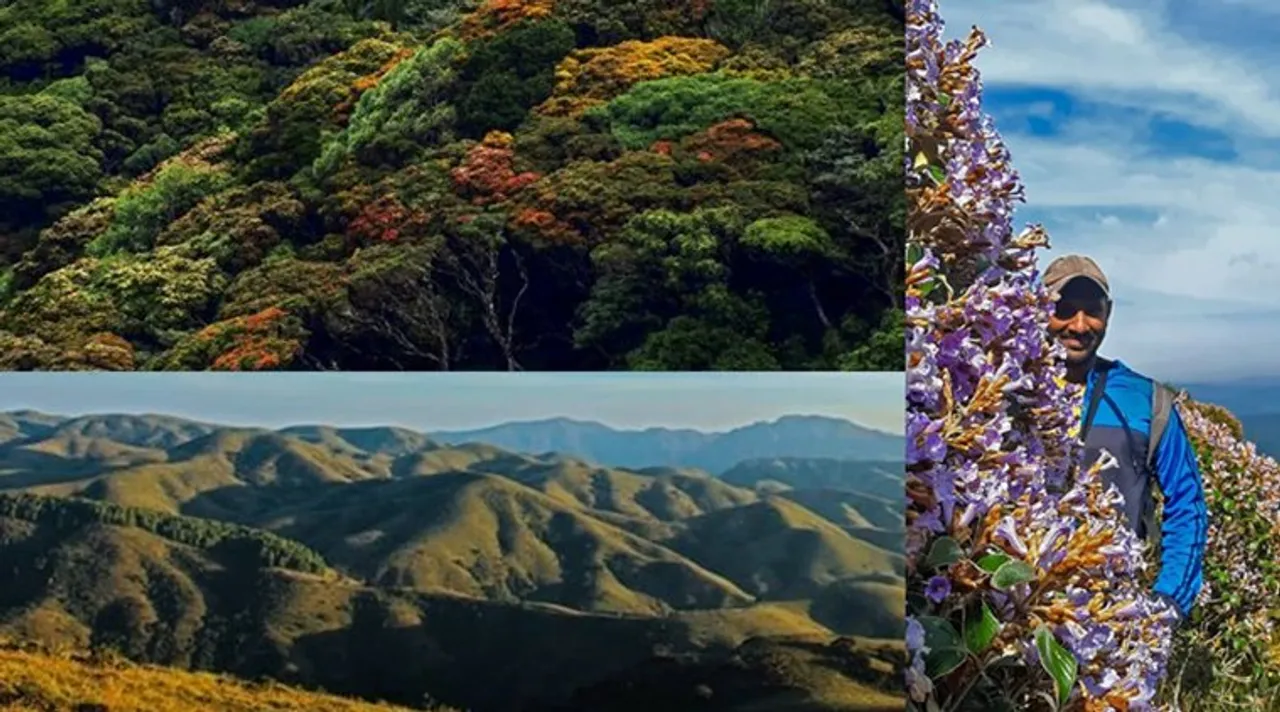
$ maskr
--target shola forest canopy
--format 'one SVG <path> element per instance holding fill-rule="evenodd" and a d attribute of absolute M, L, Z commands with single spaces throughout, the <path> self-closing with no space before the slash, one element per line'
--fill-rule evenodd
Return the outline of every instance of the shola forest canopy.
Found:
<path fill-rule="evenodd" d="M 902 6 L 882 0 L 522 0 L 0 0 L 0 369 L 285 369 L 772 370 L 901 368 L 903 53 Z"/>

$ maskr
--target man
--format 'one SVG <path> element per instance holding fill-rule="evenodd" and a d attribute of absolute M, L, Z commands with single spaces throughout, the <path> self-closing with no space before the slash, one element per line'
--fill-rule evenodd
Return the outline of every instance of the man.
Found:
<path fill-rule="evenodd" d="M 1094 462 L 1103 448 L 1114 456 L 1120 465 L 1104 472 L 1105 480 L 1117 487 L 1125 499 L 1124 510 L 1129 527 L 1138 535 L 1151 541 L 1159 555 L 1160 569 L 1153 591 L 1173 605 L 1183 620 L 1190 613 L 1203 582 L 1202 566 L 1207 530 L 1207 509 L 1196 456 L 1167 389 L 1119 362 L 1097 356 L 1106 333 L 1113 306 L 1107 279 L 1093 259 L 1069 254 L 1050 263 L 1042 278 L 1047 291 L 1056 297 L 1056 308 L 1049 321 L 1050 332 L 1067 350 L 1067 380 L 1086 385 L 1081 432 L 1087 451 L 1087 464 Z M 1164 497 L 1163 521 L 1156 522 L 1153 486 L 1158 486 Z"/>

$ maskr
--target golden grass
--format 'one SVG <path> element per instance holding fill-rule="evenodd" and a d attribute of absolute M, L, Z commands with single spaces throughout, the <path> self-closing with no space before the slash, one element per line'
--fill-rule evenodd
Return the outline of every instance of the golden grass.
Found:
<path fill-rule="evenodd" d="M 809 712 L 819 710 L 831 712 L 898 712 L 904 708 L 905 697 L 856 680 L 822 663 L 822 655 L 815 651 L 786 646 L 776 654 L 767 655 L 772 673 L 788 681 L 795 689 L 792 694 L 785 693 L 761 698 L 758 702 L 741 706 L 738 712 Z M 882 675 L 892 675 L 893 667 L 887 661 L 872 658 L 869 663 L 871 669 Z M 862 648 L 868 643 L 860 643 L 857 647 Z"/>
<path fill-rule="evenodd" d="M 243 712 L 305 710 L 309 712 L 409 712 L 409 708 L 359 701 L 292 688 L 276 683 L 252 683 L 221 675 L 130 664 L 119 660 L 94 659 L 84 654 L 52 654 L 22 650 L 11 644 L 0 644 L 0 712 L 187 712 L 202 710 L 213 712 Z M 452 708 L 435 707 L 434 712 L 458 712 Z"/>

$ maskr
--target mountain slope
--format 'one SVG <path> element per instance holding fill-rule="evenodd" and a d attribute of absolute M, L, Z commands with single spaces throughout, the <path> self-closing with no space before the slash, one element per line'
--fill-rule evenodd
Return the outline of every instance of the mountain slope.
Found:
<path fill-rule="evenodd" d="M 167 449 L 176 447 L 211 433 L 219 426 L 175 417 L 151 414 L 147 415 L 93 415 L 74 418 L 59 422 L 50 437 L 61 435 L 73 435 L 83 438 L 104 438 L 119 443 L 140 448 L 152 448 Z"/>
<path fill-rule="evenodd" d="M 787 488 L 811 490 L 825 489 L 870 495 L 888 501 L 896 501 L 902 498 L 902 453 L 898 452 L 894 458 L 882 460 L 862 460 L 813 456 L 760 458 L 744 458 L 719 476 L 724 482 L 742 487 L 753 488 L 766 484 L 771 486 L 782 485 Z"/>
<path fill-rule="evenodd" d="M 659 615 L 671 608 L 717 608 L 748 603 L 751 597 L 721 577 L 668 550 L 498 475 L 459 473 L 363 486 L 334 488 L 296 506 L 278 507 L 256 525 L 311 545 L 346 570 L 380 585 L 430 592 L 450 592 L 492 600 L 527 600 L 559 604 L 579 610 Z"/>
<path fill-rule="evenodd" d="M 115 649 L 139 661 L 273 679 L 354 696 L 417 705 L 424 696 L 474 712 L 588 709 L 632 681 L 654 702 L 685 694 L 694 678 L 714 679 L 718 709 L 749 711 L 752 694 L 780 709 L 875 709 L 901 678 L 864 655 L 830 648 L 837 635 L 901 638 L 901 557 L 876 545 L 901 546 L 886 501 L 860 491 L 862 478 L 848 479 L 841 460 L 803 459 L 783 463 L 797 487 L 766 479 L 744 488 L 686 466 L 606 467 L 561 454 L 527 455 L 482 443 L 450 445 L 405 429 L 302 426 L 280 431 L 212 425 L 209 431 L 176 430 L 164 419 L 96 417 L 73 420 L 10 414 L 7 421 L 27 434 L 0 447 L 0 634 L 72 649 Z M 759 657 L 742 647 L 755 637 L 774 652 Z M 868 465 L 867 487 L 881 487 L 877 465 Z M 838 482 L 843 489 L 805 489 L 805 482 Z M 671 670 L 670 685 L 648 675 L 653 668 Z M 757 465 L 736 470 L 776 474 L 776 465 Z"/>
<path fill-rule="evenodd" d="M 842 639 L 831 643 L 801 640 L 774 640 L 756 639 L 726 653 L 650 660 L 636 669 L 578 692 L 570 704 L 549 708 L 544 712 L 591 712 L 604 709 L 619 712 L 646 712 L 657 709 L 689 709 L 739 712 L 899 712 L 904 706 L 899 693 L 902 652 L 892 646 Z"/>
<path fill-rule="evenodd" d="M 831 583 L 856 576 L 874 573 L 903 573 L 904 557 L 855 539 L 836 525 L 783 498 L 771 497 L 761 502 L 705 515 L 690 522 L 688 528 L 670 543 L 673 548 L 725 575 L 750 593 L 772 600 L 810 599 Z"/>
<path fill-rule="evenodd" d="M 657 655 L 701 655 L 700 651 L 727 650 L 755 636 L 775 637 L 799 631 L 822 640 L 832 637 L 818 625 L 797 626 L 796 614 L 770 606 L 681 613 L 664 617 L 587 614 L 548 604 L 496 602 L 368 587 L 329 573 L 315 575 L 263 566 L 230 552 L 190 546 L 133 527 L 92 522 L 55 524 L 0 517 L 0 569 L 18 572 L 15 585 L 0 592 L 0 633 L 63 647 L 108 645 L 139 660 L 182 666 L 209 666 L 247 677 L 266 675 L 297 684 L 322 685 L 335 692 L 414 703 L 427 691 L 437 699 L 479 712 L 513 709 L 515 703 L 561 704 L 576 689 L 630 670 Z"/>
<path fill-rule="evenodd" d="M 66 420 L 63 416 L 50 415 L 28 410 L 18 410 L 0 414 L 0 445 L 16 440 L 31 437 L 43 437 L 56 428 L 57 424 Z"/>
<path fill-rule="evenodd" d="M 481 467 L 542 491 L 561 501 L 599 511 L 639 518 L 673 521 L 756 501 L 757 497 L 753 492 L 734 487 L 703 473 L 654 468 L 634 471 L 595 467 L 583 462 L 566 458 L 555 458 L 516 463 L 487 463 Z"/>
<path fill-rule="evenodd" d="M 53 654 L 32 650 L 14 644 L 0 647 L 0 708 L 8 710 L 41 710 L 47 712 L 79 712 L 85 710 L 109 710 L 113 712 L 183 712 L 194 709 L 215 709 L 219 712 L 259 712 L 265 709 L 302 712 L 408 712 L 413 708 L 371 703 L 272 684 L 255 684 L 223 675 L 187 672 L 171 668 L 131 664 L 126 661 L 80 654 Z M 428 712 L 457 712 L 449 708 L 432 705 Z"/>

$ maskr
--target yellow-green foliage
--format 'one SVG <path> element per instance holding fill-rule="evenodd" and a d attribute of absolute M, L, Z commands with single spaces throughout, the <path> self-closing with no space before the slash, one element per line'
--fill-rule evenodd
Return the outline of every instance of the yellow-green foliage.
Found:
<path fill-rule="evenodd" d="M 345 124 L 351 111 L 363 93 L 377 84 L 377 80 L 408 55 L 408 50 L 403 46 L 378 39 L 366 39 L 346 51 L 324 60 L 302 74 L 266 107 L 264 119 L 248 132 L 239 148 L 241 159 L 246 162 L 251 175 L 266 178 L 286 178 L 316 159 L 322 148 L 324 136 Z"/>
<path fill-rule="evenodd" d="M 331 262 L 317 262 L 286 258 L 270 261 L 240 274 L 227 290 L 218 319 L 227 319 L 248 316 L 276 306 L 292 314 L 307 316 L 315 314 L 342 294 L 348 277 L 342 266 Z"/>
<path fill-rule="evenodd" d="M 808 48 L 802 55 L 796 66 L 798 72 L 815 78 L 834 79 L 846 77 L 873 76 L 886 70 L 892 66 L 900 66 L 902 61 L 902 35 L 886 28 L 859 27 L 838 32 Z"/>
<path fill-rule="evenodd" d="M 457 110 L 451 104 L 441 100 L 456 80 L 458 59 L 463 55 L 464 46 L 454 38 L 444 37 L 416 51 L 412 58 L 398 64 L 375 87 L 361 96 L 345 129 L 326 143 L 323 154 L 316 162 L 314 172 L 319 176 L 330 176 L 350 157 L 371 166 L 394 165 L 395 161 L 411 158 L 428 147 L 452 141 Z"/>
<path fill-rule="evenodd" d="M 102 271 L 102 261 L 92 258 L 85 258 L 45 276 L 33 288 L 19 294 L 5 309 L 6 323 L 23 334 L 39 337 L 52 343 L 58 343 L 91 333 L 117 331 L 123 326 L 119 313 L 108 296 L 92 288 L 95 277 Z"/>
<path fill-rule="evenodd" d="M 129 188 L 116 198 L 112 219 L 106 230 L 88 245 L 87 254 L 100 257 L 122 252 L 140 253 L 152 248 L 159 233 L 174 220 L 183 215 L 201 201 L 229 184 L 232 178 L 223 167 L 203 165 L 178 160 L 164 166 L 151 180 Z"/>
<path fill-rule="evenodd" d="M 650 42 L 630 41 L 609 47 L 578 50 L 562 61 L 556 69 L 556 84 L 553 96 L 538 109 L 550 115 L 573 115 L 625 93 L 632 85 L 666 77 L 699 74 L 712 70 L 718 62 L 733 54 L 730 50 L 711 40 L 681 37 L 662 37 Z"/>
<path fill-rule="evenodd" d="M 189 328 L 197 323 L 200 315 L 207 312 L 228 282 L 213 258 L 193 259 L 183 256 L 178 247 L 164 247 L 155 250 L 147 257 L 133 257 L 104 261 L 95 285 L 108 295 L 123 315 L 134 320 L 147 331 L 160 335 L 172 329 Z"/>
<path fill-rule="evenodd" d="M 287 236 L 299 231 L 306 212 L 306 206 L 287 185 L 275 182 L 264 182 L 245 187 L 233 188 L 204 201 L 165 228 L 156 240 L 157 245 L 175 245 L 179 254 L 192 259 L 213 258 L 222 269 L 233 274 L 258 266 L 278 245 L 287 244 Z"/>

